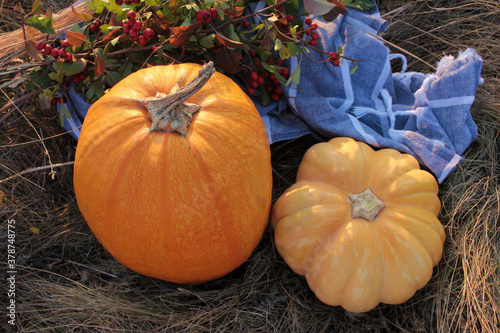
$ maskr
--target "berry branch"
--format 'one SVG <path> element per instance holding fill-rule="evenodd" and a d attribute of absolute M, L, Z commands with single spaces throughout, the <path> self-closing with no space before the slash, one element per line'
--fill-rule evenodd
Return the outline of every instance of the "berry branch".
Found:
<path fill-rule="evenodd" d="M 352 59 L 344 57 L 341 49 L 326 52 L 316 47 L 320 38 L 317 24 L 289 0 L 277 1 L 258 11 L 245 14 L 244 3 L 231 0 L 186 2 L 131 0 L 110 0 L 97 5 L 97 0 L 86 4 L 95 7 L 92 14 L 73 13 L 83 22 L 65 31 L 66 37 L 49 38 L 52 27 L 50 11 L 39 15 L 21 13 L 21 22 L 24 30 L 25 25 L 36 28 L 48 36 L 31 48 L 25 34 L 26 54 L 32 65 L 9 69 L 14 73 L 24 73 L 26 90 L 34 91 L 48 104 L 62 101 L 70 83 L 74 84 L 91 103 L 97 100 L 114 84 L 132 72 L 147 65 L 155 65 L 167 63 L 196 62 L 203 64 L 212 61 L 218 70 L 242 82 L 249 95 L 260 95 L 262 105 L 277 100 L 283 95 L 283 87 L 293 81 L 298 85 L 300 77 L 284 66 L 284 59 L 301 55 L 316 63 L 330 61 L 333 66 L 338 66 L 343 58 L 356 64 L 363 59 Z M 319 52 L 329 56 L 322 61 L 314 61 L 308 56 L 308 52 Z M 257 17 L 261 20 L 259 24 L 250 23 Z"/>

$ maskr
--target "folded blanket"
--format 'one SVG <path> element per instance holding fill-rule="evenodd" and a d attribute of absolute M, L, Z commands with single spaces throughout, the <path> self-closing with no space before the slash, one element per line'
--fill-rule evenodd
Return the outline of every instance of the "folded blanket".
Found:
<path fill-rule="evenodd" d="M 463 152 L 478 135 L 478 131 L 470 113 L 478 85 L 482 83 L 481 74 L 482 59 L 472 48 L 459 53 L 457 58 L 446 56 L 438 63 L 436 74 L 425 74 L 406 71 L 406 60 L 404 56 L 390 53 L 377 34 L 386 30 L 387 22 L 379 17 L 378 11 L 366 12 L 348 10 L 347 15 L 339 16 L 334 22 L 326 22 L 319 17 L 312 18 L 318 25 L 319 41 L 317 48 L 324 51 L 336 51 L 339 46 L 344 48 L 344 57 L 364 60 L 358 62 L 358 70 L 350 75 L 353 62 L 342 58 L 341 66 L 333 66 L 330 62 L 314 63 L 305 59 L 292 58 L 289 62 L 290 72 L 294 71 L 300 61 L 301 76 L 299 86 L 292 85 L 285 91 L 291 111 L 279 103 L 259 108 L 266 124 L 270 142 L 290 139 L 309 133 L 315 134 L 325 140 L 338 136 L 351 137 L 377 147 L 393 148 L 412 155 L 441 182 L 454 170 L 462 159 Z M 393 74 L 390 62 L 395 58 L 403 59 L 403 70 Z M 324 60 L 327 55 L 313 52 L 309 57 L 316 61 Z"/>
<path fill-rule="evenodd" d="M 445 56 L 437 65 L 437 73 L 427 74 L 406 71 L 406 58 L 398 54 L 391 54 L 377 34 L 386 30 L 388 21 L 381 19 L 377 9 L 368 12 L 349 9 L 346 15 L 342 15 L 332 22 L 326 22 L 319 17 L 311 16 L 318 25 L 319 38 L 317 48 L 327 52 L 336 51 L 339 46 L 343 48 L 345 58 L 360 59 L 357 72 L 350 74 L 353 62 L 343 58 L 339 66 L 333 66 L 331 62 L 315 63 L 299 57 L 291 57 L 286 63 L 292 74 L 300 63 L 301 72 L 299 86 L 292 85 L 285 89 L 285 97 L 266 106 L 261 106 L 259 96 L 252 97 L 266 125 L 270 143 L 299 137 L 311 133 L 324 141 L 337 136 L 348 136 L 376 147 L 391 148 L 411 154 L 441 182 L 456 168 L 462 159 L 463 152 L 478 135 L 478 131 L 470 113 L 478 85 L 482 83 L 481 74 L 482 58 L 472 49 L 463 50 L 457 57 Z M 68 93 L 66 107 L 70 116 L 65 118 L 64 126 L 77 140 L 81 123 L 90 105 L 72 87 Z M 395 58 L 403 60 L 402 71 L 393 73 L 390 62 Z M 314 51 L 308 56 L 317 62 L 328 56 Z M 266 6 L 264 2 L 255 4 L 254 11 Z"/>

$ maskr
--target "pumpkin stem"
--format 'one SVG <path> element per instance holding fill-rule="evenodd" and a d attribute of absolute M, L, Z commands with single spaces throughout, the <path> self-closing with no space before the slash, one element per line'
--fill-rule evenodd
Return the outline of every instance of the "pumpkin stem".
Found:
<path fill-rule="evenodd" d="M 168 95 L 158 92 L 155 97 L 149 97 L 143 100 L 138 100 L 142 106 L 148 110 L 148 119 L 152 121 L 150 132 L 160 130 L 167 132 L 176 132 L 184 136 L 187 136 L 187 129 L 191 122 L 193 114 L 197 112 L 202 106 L 186 102 L 189 98 L 201 89 L 206 83 L 215 71 L 213 62 L 209 62 L 202 67 L 196 77 L 188 83 L 181 87 L 177 84 Z"/>
<path fill-rule="evenodd" d="M 362 218 L 372 222 L 376 218 L 380 212 L 385 206 L 383 202 L 375 195 L 371 189 L 367 189 L 361 193 L 355 194 L 348 194 L 351 200 L 352 206 L 352 218 Z"/>

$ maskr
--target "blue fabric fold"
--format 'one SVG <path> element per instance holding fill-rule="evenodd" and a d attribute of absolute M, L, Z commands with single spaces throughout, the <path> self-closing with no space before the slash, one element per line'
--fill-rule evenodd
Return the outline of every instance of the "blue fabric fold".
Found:
<path fill-rule="evenodd" d="M 472 48 L 459 53 L 457 57 L 445 56 L 437 65 L 437 73 L 427 74 L 406 71 L 406 58 L 399 54 L 391 54 L 378 34 L 386 30 L 387 24 L 376 11 L 371 13 L 349 10 L 346 15 L 340 16 L 333 22 L 326 22 L 319 17 L 312 18 L 318 24 L 319 42 L 316 48 L 327 52 L 336 51 L 339 46 L 345 51 L 340 66 L 333 66 L 331 62 L 314 63 L 305 59 L 293 58 L 288 62 L 292 73 L 300 63 L 301 74 L 299 86 L 292 85 L 285 91 L 295 119 L 285 110 L 260 112 L 267 125 L 270 143 L 310 133 L 316 134 L 325 140 L 338 136 L 347 136 L 379 148 L 392 148 L 412 155 L 441 182 L 455 169 L 463 158 L 463 153 L 479 133 L 470 113 L 478 85 L 482 83 L 481 74 L 482 59 Z M 402 71 L 393 73 L 391 61 L 396 58 L 403 59 Z M 317 62 L 324 60 L 327 55 L 313 51 L 308 57 Z M 358 59 L 358 70 L 352 74 L 353 62 L 347 59 Z M 286 122 L 287 126 L 277 125 Z"/>

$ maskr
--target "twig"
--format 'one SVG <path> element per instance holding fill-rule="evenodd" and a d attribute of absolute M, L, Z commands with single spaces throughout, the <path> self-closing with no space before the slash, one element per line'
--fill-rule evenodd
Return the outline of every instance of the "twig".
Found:
<path fill-rule="evenodd" d="M 51 170 L 55 167 L 61 167 L 65 166 L 72 165 L 74 164 L 74 160 L 70 162 L 66 162 L 57 164 L 52 164 L 44 166 L 39 167 L 29 168 L 11 176 L 6 178 L 2 180 L 0 180 L 0 184 L 10 180 L 21 176 L 25 174 L 38 171 L 47 169 L 51 169 Z"/>

